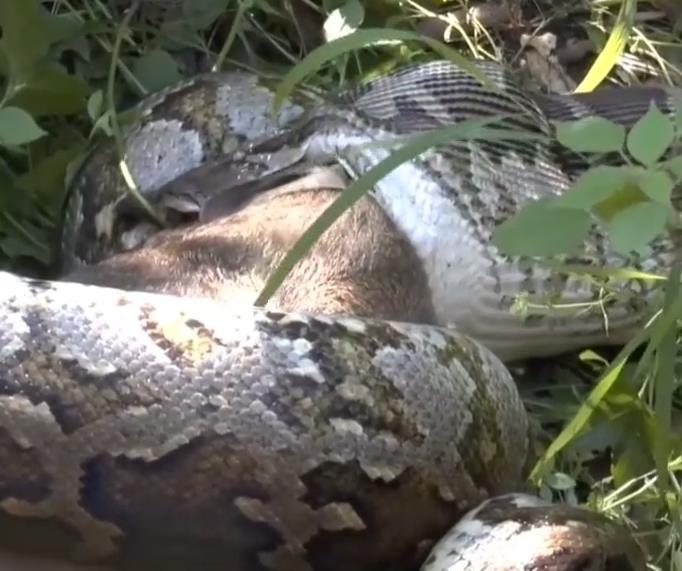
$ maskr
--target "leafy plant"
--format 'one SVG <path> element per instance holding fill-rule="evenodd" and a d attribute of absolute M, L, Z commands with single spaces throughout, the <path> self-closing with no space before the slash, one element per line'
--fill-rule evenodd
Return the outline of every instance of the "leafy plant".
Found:
<path fill-rule="evenodd" d="M 107 2 L 96 0 L 0 0 L 0 266 L 43 275 L 51 260 L 51 248 L 67 186 L 84 155 L 103 137 L 120 137 L 119 112 L 151 92 L 199 71 L 238 66 L 276 77 L 284 75 L 278 94 L 281 98 L 305 77 L 331 90 L 350 78 L 381 73 L 434 51 L 467 66 L 456 47 L 476 56 L 502 54 L 496 34 L 467 35 L 465 27 L 445 13 L 434 13 L 416 1 L 307 0 L 295 3 L 266 0 L 199 0 Z M 583 241 L 595 222 L 599 222 L 616 250 L 624 254 L 643 249 L 652 238 L 679 230 L 672 203 L 682 172 L 682 159 L 668 149 L 679 144 L 682 121 L 680 107 L 672 120 L 653 107 L 630 131 L 604 120 L 592 119 L 558 126 L 558 139 L 592 166 L 565 197 L 535 203 L 497 231 L 501 249 L 524 256 L 554 257 L 556 271 L 579 272 L 597 279 L 657 280 L 664 293 L 659 313 L 610 362 L 588 351 L 581 356 L 601 375 L 595 387 L 552 388 L 546 416 L 565 427 L 549 447 L 532 476 L 546 495 L 578 502 L 577 487 L 587 481 L 590 487 L 589 503 L 628 522 L 633 505 L 644 515 L 641 534 L 658 539 L 652 565 L 665 566 L 665 552 L 678 559 L 682 529 L 678 505 L 681 493 L 682 448 L 670 416 L 682 405 L 677 389 L 678 366 L 674 358 L 680 303 L 678 267 L 665 276 L 653 276 L 635 268 L 586 268 L 561 262 Z M 636 1 L 553 3 L 551 18 L 577 20 L 597 46 L 605 46 L 578 90 L 590 90 L 611 71 L 630 81 L 633 66 L 654 66 L 665 81 L 682 77 L 678 67 L 679 37 L 655 20 L 636 20 Z M 331 223 L 388 171 L 447 137 L 508 136 L 487 123 L 473 121 L 432 136 L 412 139 L 356 182 L 304 236 L 269 281 L 259 301 L 264 302 L 287 272 Z M 442 18 L 457 33 L 454 48 L 413 32 L 423 16 Z M 610 470 L 606 476 L 594 476 L 586 466 L 595 449 L 612 451 Z M 603 161 L 617 154 L 625 165 L 614 169 Z M 137 9 L 112 13 L 111 6 Z M 292 8 L 294 3 L 307 9 L 304 15 Z M 324 44 L 321 49 L 306 55 L 317 44 Z"/>
<path fill-rule="evenodd" d="M 505 254 L 521 256 L 545 256 L 569 254 L 578 250 L 588 236 L 595 219 L 604 226 L 615 250 L 624 255 L 645 247 L 655 238 L 663 234 L 667 228 L 678 227 L 677 214 L 671 202 L 673 188 L 682 180 L 680 157 L 664 158 L 666 151 L 682 140 L 682 127 L 676 114 L 672 119 L 666 116 L 652 103 L 649 109 L 627 133 L 624 127 L 602 118 L 594 117 L 557 125 L 557 140 L 575 153 L 590 153 L 594 166 L 581 175 L 570 190 L 560 197 L 549 198 L 534 204 L 500 226 L 496 232 L 495 243 Z M 622 157 L 625 166 L 612 166 L 601 164 L 607 155 L 616 153 Z M 546 224 L 549 219 L 558 220 L 559 224 Z M 534 238 L 543 235 L 542 245 Z"/>
<path fill-rule="evenodd" d="M 672 203 L 682 180 L 681 157 L 674 152 L 682 138 L 682 104 L 680 100 L 672 117 L 664 115 L 653 105 L 629 130 L 600 118 L 591 118 L 557 125 L 557 141 L 593 164 L 564 195 L 533 203 L 498 228 L 494 240 L 500 250 L 510 255 L 527 257 L 568 255 L 579 250 L 596 222 L 603 228 L 616 251 L 627 257 L 640 248 L 644 253 L 652 240 L 664 236 L 674 245 L 680 226 L 679 213 Z M 534 482 L 551 486 L 556 477 L 555 465 L 560 451 L 576 447 L 607 422 L 615 438 L 611 443 L 614 455 L 612 475 L 616 489 L 628 489 L 647 474 L 649 494 L 631 496 L 641 503 L 657 504 L 659 512 L 667 513 L 669 538 L 682 536 L 682 528 L 678 500 L 680 489 L 674 475 L 679 469 L 679 456 L 682 451 L 682 439 L 671 434 L 674 393 L 677 383 L 676 365 L 678 321 L 682 316 L 680 281 L 682 258 L 678 257 L 664 280 L 665 289 L 661 308 L 651 321 L 624 347 L 602 374 L 575 414 L 549 447 L 531 475 Z M 623 166 L 603 165 L 605 158 L 615 154 L 622 158 Z M 636 348 L 645 347 L 637 365 L 629 366 Z M 637 439 L 631 436 L 635 426 L 639 426 Z M 571 270 L 555 264 L 557 272 Z M 633 275 L 621 274 L 621 279 L 633 279 Z M 669 542 L 663 549 L 672 549 Z"/>

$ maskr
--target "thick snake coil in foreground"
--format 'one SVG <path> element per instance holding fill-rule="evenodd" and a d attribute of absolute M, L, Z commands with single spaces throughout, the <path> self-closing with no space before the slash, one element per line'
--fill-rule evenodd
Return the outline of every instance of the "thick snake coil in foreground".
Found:
<path fill-rule="evenodd" d="M 385 146 L 361 146 L 469 118 L 524 110 L 506 125 L 547 136 L 539 141 L 468 141 L 444 145 L 401 167 L 378 184 L 371 200 L 385 213 L 386 223 L 417 259 L 431 318 L 419 325 L 363 317 L 255 310 L 247 304 L 134 291 L 94 264 L 141 241 L 122 213 L 127 200 L 112 146 L 98 148 L 79 173 L 66 211 L 63 250 L 67 279 L 108 283 L 118 288 L 31 280 L 0 274 L 0 550 L 60 560 L 87 559 L 122 569 L 349 570 L 468 569 L 644 569 L 643 555 L 627 532 L 596 514 L 563 506 L 549 507 L 527 496 L 499 496 L 465 518 L 429 553 L 435 542 L 466 512 L 487 497 L 519 490 L 532 458 L 528 419 L 509 373 L 492 349 L 504 360 L 565 350 L 589 343 L 622 341 L 650 315 L 649 290 L 641 283 L 609 284 L 623 294 L 594 313 L 521 318 L 508 312 L 514 297 L 526 289 L 539 296 L 560 292 L 568 301 L 591 301 L 599 295 L 596 286 L 504 258 L 490 243 L 491 230 L 528 200 L 565 191 L 581 165 L 552 144 L 550 120 L 598 113 L 631 124 L 653 98 L 667 112 L 671 95 L 661 90 L 623 90 L 611 99 L 600 95 L 556 98 L 524 94 L 494 65 L 485 69 L 503 91 L 492 93 L 453 66 L 442 62 L 414 67 L 308 110 L 303 99 L 288 103 L 275 121 L 267 114 L 273 94 L 248 74 L 213 74 L 157 95 L 144 104 L 140 123 L 126 137 L 131 171 L 152 202 L 209 209 L 221 200 L 189 192 L 192 170 L 216 159 L 241 166 L 218 180 L 228 188 L 240 180 L 253 180 L 300 160 L 341 160 L 355 177 L 389 153 Z M 580 260 L 664 271 L 673 247 L 661 239 L 642 258 L 618 258 L 596 230 Z M 361 263 L 381 264 L 381 249 Z M 171 287 L 148 285 L 147 289 L 178 294 Z M 603 311 L 610 317 L 609 336 L 603 331 Z M 280 148 L 274 150 L 262 141 L 277 140 Z M 362 241 L 362 233 L 340 240 Z M 438 327 L 456 325 L 460 333 Z"/>

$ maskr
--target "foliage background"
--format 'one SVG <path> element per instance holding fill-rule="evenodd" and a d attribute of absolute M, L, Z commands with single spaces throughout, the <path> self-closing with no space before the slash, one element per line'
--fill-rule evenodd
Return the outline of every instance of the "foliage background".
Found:
<path fill-rule="evenodd" d="M 646 2 L 630 0 L 505 1 L 481 3 L 399 0 L 69 0 L 1 0 L 0 11 L 0 268 L 41 276 L 51 275 L 63 199 L 78 165 L 97 142 L 119 129 L 116 113 L 156 90 L 202 71 L 239 67 L 280 78 L 315 48 L 337 38 L 350 37 L 348 45 L 326 61 L 316 61 L 301 72 L 312 84 L 332 91 L 347 81 L 384 72 L 404 63 L 433 56 L 434 43 L 395 38 L 407 31 L 448 40 L 449 46 L 470 57 L 496 59 L 520 68 L 521 35 L 556 31 L 563 51 L 587 45 L 584 55 L 565 65 L 581 90 L 588 91 L 603 81 L 631 84 L 653 81 L 673 85 L 682 83 L 682 43 L 679 39 L 680 1 Z M 677 323 L 682 303 L 677 287 L 667 287 L 661 318 L 636 340 L 649 343 L 637 355 L 634 343 L 616 356 L 588 351 L 569 360 L 527 365 L 522 374 L 537 381 L 525 393 L 526 404 L 542 427 L 547 443 L 554 442 L 534 475 L 541 494 L 551 498 L 584 503 L 624 520 L 649 547 L 652 568 L 682 569 L 680 500 L 682 493 L 678 479 L 682 463 L 676 353 Z M 501 27 L 491 17 L 484 26 L 465 17 L 473 7 L 481 14 L 504 14 Z M 519 228 L 535 245 L 544 227 L 522 219 Z M 641 233 L 643 217 L 620 229 L 622 240 Z M 642 145 L 647 150 L 664 128 L 660 122 Z M 372 34 L 347 36 L 359 28 Z"/>

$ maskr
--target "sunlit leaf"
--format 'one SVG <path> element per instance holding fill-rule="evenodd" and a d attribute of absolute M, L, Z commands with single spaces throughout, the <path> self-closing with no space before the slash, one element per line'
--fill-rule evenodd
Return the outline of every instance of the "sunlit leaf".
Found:
<path fill-rule="evenodd" d="M 669 203 L 674 186 L 674 182 L 668 173 L 662 170 L 656 169 L 646 169 L 638 175 L 637 180 L 639 187 L 652 201 L 667 204 Z"/>
<path fill-rule="evenodd" d="M 577 152 L 594 152 L 598 153 L 615 152 L 622 150 L 626 134 L 624 126 L 615 123 L 604 118 L 595 116 L 596 117 L 587 117 L 577 120 L 557 123 L 556 134 L 558 141 L 563 145 Z"/>
<path fill-rule="evenodd" d="M 673 126 L 669 118 L 665 115 L 652 103 L 648 110 L 635 124 L 630 130 L 627 137 L 627 149 L 635 159 L 646 166 L 652 165 L 660 159 L 673 142 L 675 134 Z"/>
<path fill-rule="evenodd" d="M 134 72 L 136 76 L 146 89 L 150 92 L 155 92 L 182 79 L 176 62 L 167 51 L 153 48 L 135 60 L 134 65 Z"/>
<path fill-rule="evenodd" d="M 678 155 L 664 162 L 661 166 L 670 172 L 674 176 L 677 181 L 682 180 L 682 155 Z"/>
<path fill-rule="evenodd" d="M 493 238 L 494 243 L 503 253 L 514 256 L 550 256 L 572 252 L 580 246 L 587 236 L 592 224 L 591 216 L 585 210 L 570 209 L 557 207 L 552 201 L 538 201 L 527 205 L 517 214 L 496 228 Z"/>
<path fill-rule="evenodd" d="M 645 246 L 664 231 L 669 208 L 665 205 L 654 202 L 642 202 L 621 211 L 607 223 L 608 236 L 615 250 L 623 254 L 638 250 Z"/>
<path fill-rule="evenodd" d="M 88 99 L 87 104 L 87 109 L 88 115 L 93 122 L 97 121 L 97 120 L 102 114 L 104 110 L 104 95 L 101 89 L 93 92 Z"/>
<path fill-rule="evenodd" d="M 604 165 L 589 169 L 578 178 L 573 187 L 558 199 L 557 204 L 563 207 L 589 209 L 611 197 L 614 193 L 625 186 L 633 178 L 633 171 L 626 168 Z"/>
<path fill-rule="evenodd" d="M 15 107 L 9 106 L 0 109 L 0 144 L 7 146 L 17 146 L 32 142 L 48 134 L 37 125 L 32 116 L 22 109 Z"/>
<path fill-rule="evenodd" d="M 357 30 L 363 22 L 364 16 L 364 8 L 359 0 L 347 0 L 343 5 L 331 11 L 324 23 L 323 27 L 326 39 L 329 41 L 345 36 Z"/>

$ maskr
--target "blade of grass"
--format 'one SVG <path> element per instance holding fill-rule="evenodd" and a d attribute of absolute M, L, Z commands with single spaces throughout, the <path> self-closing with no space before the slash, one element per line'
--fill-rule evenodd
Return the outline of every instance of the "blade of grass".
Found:
<path fill-rule="evenodd" d="M 596 385 L 579 409 L 574 417 L 549 446 L 542 457 L 536 464 L 529 477 L 531 481 L 538 483 L 542 475 L 551 464 L 552 459 L 564 448 L 582 433 L 587 426 L 594 412 L 616 382 L 623 367 L 634 350 L 644 343 L 648 342 L 646 352 L 661 346 L 664 337 L 670 329 L 674 329 L 674 325 L 682 310 L 682 296 L 678 295 L 673 301 L 667 312 L 662 312 L 627 343 L 600 377 Z M 660 406 L 663 407 L 666 402 L 665 398 Z M 677 283 L 680 278 L 677 273 L 676 277 Z M 675 291 L 679 288 L 678 284 Z"/>
<path fill-rule="evenodd" d="M 623 0 L 614 26 L 604 47 L 583 79 L 575 89 L 576 93 L 590 92 L 602 82 L 616 64 L 618 59 L 623 52 L 632 31 L 634 19 L 637 7 L 637 0 Z"/>
<path fill-rule="evenodd" d="M 599 404 L 608 393 L 618 379 L 625 364 L 633 351 L 648 339 L 651 333 L 649 327 L 643 329 L 625 345 L 600 377 L 594 388 L 571 420 L 549 446 L 543 455 L 533 468 L 529 477 L 532 482 L 538 484 L 542 476 L 551 465 L 553 459 L 560 451 L 582 434 Z"/>
<path fill-rule="evenodd" d="M 472 62 L 453 49 L 441 42 L 414 32 L 386 28 L 374 29 L 369 28 L 357 30 L 351 34 L 322 45 L 313 50 L 283 77 L 276 90 L 274 105 L 277 110 L 297 84 L 301 83 L 306 77 L 315 73 L 326 63 L 350 51 L 387 43 L 396 43 L 410 41 L 416 41 L 425 43 L 434 51 L 446 59 L 452 61 L 474 77 L 491 90 L 501 92 L 501 88 L 488 79 L 482 71 Z"/>
<path fill-rule="evenodd" d="M 456 125 L 410 137 L 406 143 L 351 184 L 341 194 L 313 223 L 301 236 L 270 276 L 254 304 L 258 306 L 264 306 L 281 285 L 296 264 L 308 253 L 319 238 L 342 214 L 372 189 L 377 182 L 401 164 L 421 154 L 433 146 L 457 139 L 484 138 L 489 141 L 507 139 L 536 139 L 539 135 L 508 130 L 486 128 L 499 119 L 491 118 L 462 121 Z"/>
<path fill-rule="evenodd" d="M 670 451 L 671 421 L 673 388 L 675 375 L 675 363 L 677 330 L 676 323 L 679 313 L 675 313 L 676 306 L 679 306 L 680 294 L 680 267 L 677 263 L 671 272 L 671 279 L 667 282 L 666 293 L 663 309 L 663 315 L 669 315 L 670 325 L 666 328 L 657 348 L 658 360 L 655 383 L 654 420 L 655 431 L 654 446 L 654 456 L 659 482 L 659 489 L 664 493 L 670 489 L 668 466 Z"/>
<path fill-rule="evenodd" d="M 164 222 L 142 194 L 139 189 L 125 160 L 126 150 L 117 115 L 114 96 L 116 72 L 123 38 L 128 28 L 132 17 L 139 7 L 141 0 L 135 0 L 131 5 L 117 28 L 113 47 L 107 79 L 106 97 L 107 107 L 111 112 L 111 125 L 119 160 L 119 168 L 133 198 L 161 227 L 165 226 Z"/>

